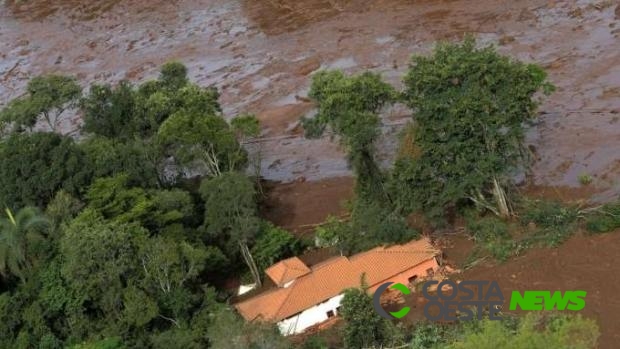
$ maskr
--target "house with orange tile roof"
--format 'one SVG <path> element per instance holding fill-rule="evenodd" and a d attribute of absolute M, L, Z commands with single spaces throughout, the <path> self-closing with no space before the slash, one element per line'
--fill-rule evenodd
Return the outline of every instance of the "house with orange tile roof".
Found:
<path fill-rule="evenodd" d="M 298 334 L 311 327 L 326 321 L 338 314 L 344 290 L 348 288 L 359 287 L 362 275 L 364 275 L 370 292 L 374 292 L 379 286 L 387 282 L 407 284 L 413 283 L 416 279 L 433 275 L 439 268 L 437 257 L 440 253 L 427 238 L 407 243 L 406 244 L 380 247 L 348 257 L 342 256 L 333 258 L 308 268 L 297 256 L 281 261 L 266 269 L 266 274 L 278 287 L 236 304 L 235 308 L 248 321 L 264 321 L 277 323 L 280 330 L 284 335 Z"/>

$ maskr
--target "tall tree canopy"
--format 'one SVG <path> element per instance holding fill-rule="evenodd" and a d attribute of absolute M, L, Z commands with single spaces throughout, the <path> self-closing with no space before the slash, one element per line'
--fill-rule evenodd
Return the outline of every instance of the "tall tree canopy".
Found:
<path fill-rule="evenodd" d="M 14 208 L 30 205 L 44 207 L 51 199 L 58 190 L 63 189 L 72 194 L 78 194 L 90 183 L 92 174 L 84 153 L 74 142 L 71 138 L 52 133 L 14 133 L 0 143 L 0 203 L 9 207 Z"/>
<path fill-rule="evenodd" d="M 244 261 L 248 266 L 257 285 L 261 284 L 260 273 L 248 246 L 253 242 L 260 229 L 260 221 L 257 215 L 256 193 L 253 182 L 242 173 L 234 172 L 227 172 L 217 177 L 203 180 L 200 189 L 201 196 L 205 202 L 205 219 L 204 223 L 208 233 L 218 238 L 215 239 L 225 241 L 229 251 L 238 248 Z"/>
<path fill-rule="evenodd" d="M 524 145 L 524 123 L 535 117 L 538 103 L 534 96 L 538 91 L 549 92 L 553 87 L 546 82 L 546 73 L 539 67 L 533 64 L 525 64 L 498 54 L 493 47 L 477 48 L 473 38 L 458 44 L 439 43 L 431 56 L 413 56 L 411 67 L 404 81 L 406 86 L 405 97 L 407 103 L 414 111 L 414 129 L 412 139 L 420 154 L 401 161 L 396 167 L 397 191 L 406 196 L 405 201 L 432 214 L 440 215 L 444 208 L 452 206 L 463 200 L 470 200 L 502 216 L 509 216 L 511 212 L 510 203 L 505 190 L 515 169 L 527 165 L 527 157 Z"/>
<path fill-rule="evenodd" d="M 81 88 L 74 78 L 60 75 L 42 75 L 34 78 L 30 80 L 27 86 L 27 93 L 24 97 L 12 100 L 5 109 L 0 112 L 0 119 L 5 122 L 12 123 L 17 130 L 22 130 L 23 128 L 32 129 L 42 116 L 51 130 L 55 131 L 58 125 L 60 116 L 68 109 L 74 107 L 81 94 Z"/>
<path fill-rule="evenodd" d="M 347 77 L 340 71 L 321 71 L 314 76 L 309 94 L 318 104 L 318 113 L 313 119 L 304 119 L 303 123 L 307 137 L 317 137 L 322 135 L 327 127 L 338 135 L 347 152 L 348 159 L 356 175 L 356 190 L 358 197 L 364 200 L 387 200 L 387 194 L 384 189 L 383 176 L 375 158 L 375 143 L 380 134 L 380 119 L 377 113 L 385 105 L 394 99 L 396 93 L 390 85 L 382 81 L 379 75 L 368 72 L 355 76 Z"/>

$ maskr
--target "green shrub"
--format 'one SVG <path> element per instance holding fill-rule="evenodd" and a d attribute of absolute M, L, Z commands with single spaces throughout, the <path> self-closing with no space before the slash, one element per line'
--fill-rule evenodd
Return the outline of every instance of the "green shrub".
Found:
<path fill-rule="evenodd" d="M 584 173 L 578 176 L 578 181 L 579 181 L 581 185 L 586 185 L 590 184 L 593 180 L 593 177 L 590 175 L 586 173 Z"/>
<path fill-rule="evenodd" d="M 509 238 L 508 226 L 506 222 L 494 216 L 487 216 L 489 217 L 476 218 L 468 217 L 467 227 L 469 232 L 477 242 L 486 242 L 498 239 L 499 238 Z"/>
<path fill-rule="evenodd" d="M 613 203 L 611 204 L 607 204 L 598 210 L 589 215 L 586 220 L 586 228 L 588 232 L 595 233 L 603 233 L 612 231 L 616 229 L 620 228 L 620 203 Z"/>
<path fill-rule="evenodd" d="M 445 345 L 449 341 L 449 337 L 448 329 L 444 326 L 434 322 L 420 322 L 415 328 L 413 332 L 413 337 L 411 343 L 411 349 L 426 349 L 439 348 Z"/>
<path fill-rule="evenodd" d="M 494 216 L 480 217 L 476 217 L 469 216 L 467 224 L 468 230 L 476 242 L 482 249 L 486 251 L 499 261 L 504 261 L 517 252 L 518 243 L 513 240 L 509 232 L 509 225 L 504 221 Z"/>
<path fill-rule="evenodd" d="M 300 349 L 327 349 L 329 348 L 325 339 L 317 335 L 312 335 L 314 336 L 309 337 L 303 344 Z"/>
<path fill-rule="evenodd" d="M 579 208 L 571 206 L 565 206 L 558 202 L 535 200 L 530 201 L 526 201 L 522 207 L 520 219 L 523 225 L 535 224 L 535 234 L 527 238 L 531 243 L 542 242 L 549 246 L 556 246 L 563 242 L 571 236 L 577 228 L 576 224 L 580 216 Z"/>

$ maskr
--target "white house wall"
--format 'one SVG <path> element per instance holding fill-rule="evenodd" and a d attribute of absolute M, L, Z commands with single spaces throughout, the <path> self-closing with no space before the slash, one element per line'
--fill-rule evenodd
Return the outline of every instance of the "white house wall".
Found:
<path fill-rule="evenodd" d="M 330 310 L 337 314 L 336 308 L 340 306 L 341 301 L 344 295 L 342 294 L 329 299 L 322 303 L 307 309 L 300 313 L 279 322 L 278 325 L 280 332 L 284 335 L 291 335 L 300 333 L 312 326 L 323 322 L 328 319 L 327 312 Z"/>

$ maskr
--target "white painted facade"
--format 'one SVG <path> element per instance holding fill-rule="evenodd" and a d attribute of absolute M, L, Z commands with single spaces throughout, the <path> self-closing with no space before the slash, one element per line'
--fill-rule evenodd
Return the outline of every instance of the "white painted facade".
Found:
<path fill-rule="evenodd" d="M 238 295 L 242 295 L 254 289 L 256 285 L 257 284 L 250 284 L 246 285 L 240 285 L 237 293 Z"/>
<path fill-rule="evenodd" d="M 312 326 L 323 322 L 329 319 L 327 312 L 331 311 L 337 316 L 337 312 L 336 308 L 340 306 L 341 301 L 344 295 L 340 294 L 312 307 L 279 322 L 278 325 L 281 333 L 286 336 L 287 335 L 297 334 L 302 332 Z"/>

